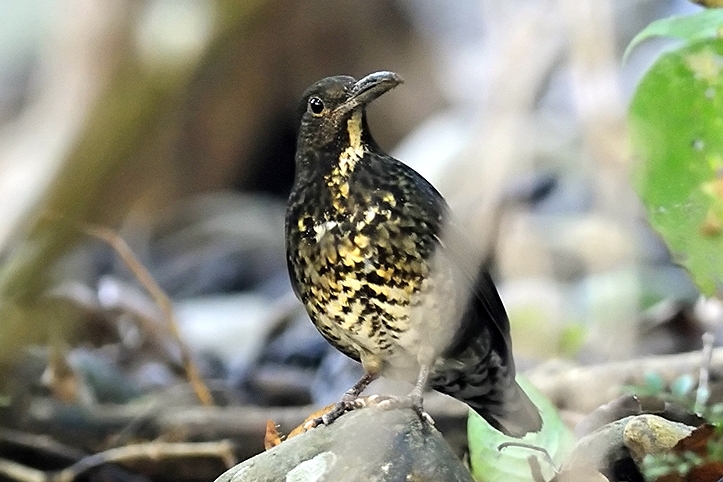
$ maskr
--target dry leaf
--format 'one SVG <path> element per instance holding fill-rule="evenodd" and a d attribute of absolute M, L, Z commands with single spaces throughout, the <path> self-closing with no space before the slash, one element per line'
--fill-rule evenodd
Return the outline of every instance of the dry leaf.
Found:
<path fill-rule="evenodd" d="M 277 426 L 271 419 L 268 419 L 266 423 L 266 431 L 264 439 L 264 445 L 266 451 L 278 445 L 282 442 L 282 437 L 278 431 Z"/>
<path fill-rule="evenodd" d="M 715 427 L 709 424 L 705 424 L 697 428 L 687 437 L 681 440 L 673 447 L 672 452 L 680 454 L 684 452 L 691 452 L 696 454 L 704 460 L 702 464 L 691 469 L 689 473 L 684 476 L 676 474 L 668 474 L 657 479 L 656 482 L 713 482 L 717 481 L 723 477 L 723 462 L 706 460 L 709 454 L 708 446 L 712 439 L 716 434 Z"/>

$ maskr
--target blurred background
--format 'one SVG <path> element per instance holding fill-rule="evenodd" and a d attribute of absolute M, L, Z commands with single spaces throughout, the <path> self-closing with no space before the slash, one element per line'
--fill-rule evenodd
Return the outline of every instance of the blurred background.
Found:
<path fill-rule="evenodd" d="M 625 109 L 638 79 L 666 43 L 648 40 L 623 63 L 621 54 L 634 36 L 654 19 L 699 8 L 683 0 L 458 0 L 451 2 L 428 0 L 12 0 L 0 3 L 0 392 L 6 412 L 5 425 L 27 420 L 27 401 L 44 392 L 72 404 L 118 403 L 184 382 L 184 352 L 163 320 L 163 309 L 109 244 L 86 233 L 88 225 L 109 228 L 125 241 L 173 303 L 182 337 L 219 404 L 298 405 L 331 403 L 354 382 L 359 369 L 324 343 L 291 294 L 284 255 L 283 210 L 293 180 L 297 100 L 309 84 L 327 75 L 346 74 L 358 77 L 380 70 L 395 70 L 406 82 L 375 103 L 368 112 L 371 129 L 381 146 L 425 175 L 446 197 L 472 237 L 494 259 L 494 275 L 511 318 L 516 359 L 523 370 L 557 358 L 588 363 L 697 349 L 707 322 L 694 308 L 699 294 L 685 272 L 673 264 L 664 245 L 647 224 L 628 180 Z"/>

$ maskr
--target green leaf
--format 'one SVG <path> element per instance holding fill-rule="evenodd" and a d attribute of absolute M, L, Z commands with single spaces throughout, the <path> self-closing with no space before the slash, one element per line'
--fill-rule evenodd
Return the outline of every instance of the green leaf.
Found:
<path fill-rule="evenodd" d="M 546 449 L 558 468 L 573 446 L 574 438 L 561 419 L 554 405 L 522 377 L 518 376 L 517 381 L 540 411 L 543 422 L 542 429 L 536 433 L 529 433 L 522 439 L 509 437 L 494 429 L 476 413 L 470 410 L 468 421 L 468 431 L 470 462 L 473 475 L 478 482 L 528 482 L 532 480 L 528 457 L 536 457 L 546 481 L 555 475 L 554 469 L 539 451 L 524 447 L 508 446 L 499 451 L 498 447 L 504 443 L 524 443 Z"/>
<path fill-rule="evenodd" d="M 710 296 L 723 286 L 723 39 L 706 39 L 662 55 L 640 82 L 631 104 L 629 113 L 631 145 L 636 162 L 633 167 L 633 182 L 646 208 L 650 222 L 661 234 L 671 250 L 675 259 L 689 270 L 700 289 Z"/>
<path fill-rule="evenodd" d="M 723 10 L 717 9 L 706 9 L 691 15 L 679 16 L 674 16 L 664 19 L 657 20 L 649 25 L 634 38 L 627 47 L 623 56 L 623 63 L 625 61 L 632 50 L 642 42 L 653 37 L 666 37 L 684 40 L 691 42 L 707 38 L 709 39 L 721 36 L 723 24 Z"/>

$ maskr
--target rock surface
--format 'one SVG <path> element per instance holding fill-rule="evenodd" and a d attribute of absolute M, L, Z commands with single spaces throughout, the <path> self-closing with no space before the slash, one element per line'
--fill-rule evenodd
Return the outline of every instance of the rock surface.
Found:
<path fill-rule="evenodd" d="M 623 443 L 629 450 L 632 458 L 639 466 L 647 455 L 660 455 L 668 452 L 682 439 L 690 435 L 695 428 L 684 424 L 667 420 L 661 417 L 649 413 L 632 418 L 625 427 L 623 433 Z"/>
<path fill-rule="evenodd" d="M 335 481 L 341 482 L 364 481 L 380 482 L 413 481 L 456 481 L 473 482 L 472 477 L 435 428 L 421 421 L 413 411 L 406 409 L 386 410 L 376 407 L 370 407 L 346 414 L 331 425 L 319 427 L 285 441 L 277 447 L 235 466 L 217 478 L 216 482 L 251 482 L 292 481 L 296 482 Z"/>
<path fill-rule="evenodd" d="M 678 422 L 673 422 L 652 414 L 641 414 L 643 415 L 629 416 L 612 422 L 581 438 L 563 465 L 563 470 L 597 470 L 612 480 L 641 480 L 642 476 L 636 466 L 647 454 L 659 454 L 667 451 L 694 429 Z"/>

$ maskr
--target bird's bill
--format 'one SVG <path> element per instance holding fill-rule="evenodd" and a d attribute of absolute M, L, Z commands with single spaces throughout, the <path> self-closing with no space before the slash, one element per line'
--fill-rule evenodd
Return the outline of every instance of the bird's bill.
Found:
<path fill-rule="evenodd" d="M 375 99 L 403 82 L 403 80 L 398 74 L 388 71 L 380 71 L 368 75 L 359 80 L 353 85 L 349 99 L 338 107 L 339 111 L 348 112 L 358 107 L 367 105 Z"/>

